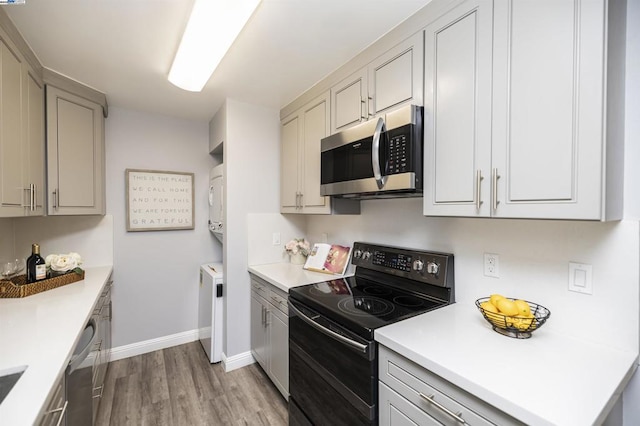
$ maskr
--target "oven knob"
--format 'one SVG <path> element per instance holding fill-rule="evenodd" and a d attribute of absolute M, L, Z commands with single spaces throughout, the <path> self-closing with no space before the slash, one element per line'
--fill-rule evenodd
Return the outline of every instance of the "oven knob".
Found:
<path fill-rule="evenodd" d="M 362 251 L 358 249 L 357 248 L 354 252 L 354 258 L 356 258 L 356 259 L 361 257 L 362 253 Z"/>
<path fill-rule="evenodd" d="M 434 262 L 429 262 L 427 265 L 427 271 L 428 273 L 433 275 L 437 275 L 439 271 L 439 264 Z"/>
<path fill-rule="evenodd" d="M 413 262 L 413 269 L 416 271 L 422 271 L 424 267 L 424 263 L 423 261 L 418 259 Z"/>
<path fill-rule="evenodd" d="M 363 255 L 362 256 L 363 259 L 366 260 L 370 258 L 371 257 L 371 253 L 368 251 L 364 251 Z"/>

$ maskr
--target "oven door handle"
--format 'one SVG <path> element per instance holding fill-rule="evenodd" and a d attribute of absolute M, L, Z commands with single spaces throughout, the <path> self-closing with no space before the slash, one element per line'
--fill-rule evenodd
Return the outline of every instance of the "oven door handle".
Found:
<path fill-rule="evenodd" d="M 371 154 L 372 166 L 375 180 L 379 189 L 381 189 L 385 186 L 387 178 L 386 176 L 382 176 L 382 173 L 380 167 L 379 157 L 380 139 L 382 134 L 385 130 L 384 120 L 380 117 L 377 122 L 372 142 L 372 150 Z"/>
<path fill-rule="evenodd" d="M 317 323 L 303 313 L 297 308 L 293 305 L 291 301 L 288 301 L 289 308 L 305 322 L 317 330 L 330 337 L 341 342 L 342 343 L 367 355 L 369 355 L 369 345 L 365 345 L 358 342 L 352 340 L 333 331 L 328 329 Z"/>

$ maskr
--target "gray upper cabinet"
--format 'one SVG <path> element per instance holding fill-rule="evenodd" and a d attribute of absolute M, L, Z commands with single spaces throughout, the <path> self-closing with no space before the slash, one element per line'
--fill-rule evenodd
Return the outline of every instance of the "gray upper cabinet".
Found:
<path fill-rule="evenodd" d="M 42 215 L 44 194 L 44 152 L 45 146 L 44 131 L 44 94 L 40 80 L 31 69 L 27 62 L 15 46 L 2 30 L 0 32 L 0 217 L 16 217 Z"/>
<path fill-rule="evenodd" d="M 329 126 L 328 122 L 329 110 L 328 93 L 325 93 L 307 104 L 283 120 L 281 126 L 281 213 L 318 214 L 328 214 L 332 213 L 330 197 L 320 196 L 320 140 L 328 135 Z"/>
<path fill-rule="evenodd" d="M 87 99 L 49 85 L 47 85 L 47 117 L 48 215 L 84 215 L 105 214 L 104 149 L 104 119 L 102 106 Z"/>
<path fill-rule="evenodd" d="M 418 33 L 381 55 L 364 67 L 358 70 L 333 86 L 330 91 L 331 95 L 331 133 L 335 133 L 372 118 L 379 114 L 408 103 L 422 105 L 423 81 L 423 33 Z"/>
<path fill-rule="evenodd" d="M 45 196 L 45 121 L 44 88 L 43 83 L 29 71 L 23 73 L 25 98 L 24 113 L 26 120 L 26 143 L 27 155 L 23 156 L 24 165 L 22 170 L 25 175 L 24 181 L 28 186 L 25 193 L 29 198 L 25 204 L 25 216 L 44 216 Z"/>
<path fill-rule="evenodd" d="M 468 0 L 428 26 L 425 32 L 425 185 L 424 211 L 426 215 L 595 220 L 615 220 L 621 217 L 622 169 L 614 165 L 622 150 L 622 130 L 611 121 L 624 112 L 624 92 L 616 82 L 624 76 L 624 43 L 619 42 L 625 17 L 617 2 L 543 0 L 535 2 Z"/>

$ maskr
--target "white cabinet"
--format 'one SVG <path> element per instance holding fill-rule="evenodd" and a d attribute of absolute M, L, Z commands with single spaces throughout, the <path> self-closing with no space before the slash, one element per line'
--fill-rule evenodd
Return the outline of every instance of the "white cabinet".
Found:
<path fill-rule="evenodd" d="M 608 122 L 623 111 L 623 97 L 619 85 L 610 83 L 623 76 L 623 55 L 616 40 L 621 14 L 611 9 L 620 6 L 600 0 L 587 2 L 546 0 L 535 2 L 469 0 L 433 22 L 425 29 L 425 186 L 424 209 L 426 215 L 601 220 L 619 219 L 621 214 L 621 167 L 614 164 L 621 152 L 622 138 L 620 127 Z"/>
<path fill-rule="evenodd" d="M 410 102 L 415 104 L 422 105 L 423 65 L 423 33 L 418 33 L 380 56 L 366 66 L 346 78 L 331 88 L 331 133 L 337 132 L 369 119 L 380 113 Z"/>
<path fill-rule="evenodd" d="M 251 348 L 252 354 L 284 397 L 288 400 L 289 394 L 289 354 L 287 294 L 261 279 L 251 275 Z"/>
<path fill-rule="evenodd" d="M 320 145 L 321 139 L 327 136 L 329 131 L 329 104 L 328 93 L 325 93 L 287 117 L 282 121 L 281 146 L 281 213 L 292 213 L 329 214 L 331 210 L 330 197 L 320 196 Z"/>
<path fill-rule="evenodd" d="M 2 37 L 0 32 L 0 201 L 0 217 L 34 216 L 43 214 L 44 173 L 44 95 L 40 81 L 35 77 L 30 68 L 15 47 Z"/>
<path fill-rule="evenodd" d="M 104 147 L 104 119 L 102 106 L 87 99 L 49 85 L 47 85 L 47 134 L 48 188 L 48 215 L 82 215 L 105 214 Z"/>
<path fill-rule="evenodd" d="M 380 426 L 413 425 L 457 425 L 461 424 L 482 425 L 523 425 L 523 423 L 483 401 L 428 370 L 416 364 L 384 346 L 379 345 L 379 422 Z"/>

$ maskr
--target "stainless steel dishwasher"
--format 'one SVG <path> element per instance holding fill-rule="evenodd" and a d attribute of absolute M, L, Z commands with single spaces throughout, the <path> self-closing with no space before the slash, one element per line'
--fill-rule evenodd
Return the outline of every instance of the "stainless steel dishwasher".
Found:
<path fill-rule="evenodd" d="M 93 362 L 88 362 L 89 355 L 98 350 L 99 332 L 98 323 L 99 319 L 94 316 L 92 317 L 83 331 L 66 371 L 66 393 L 68 404 L 66 419 L 66 426 L 85 426 L 93 424 Z"/>

